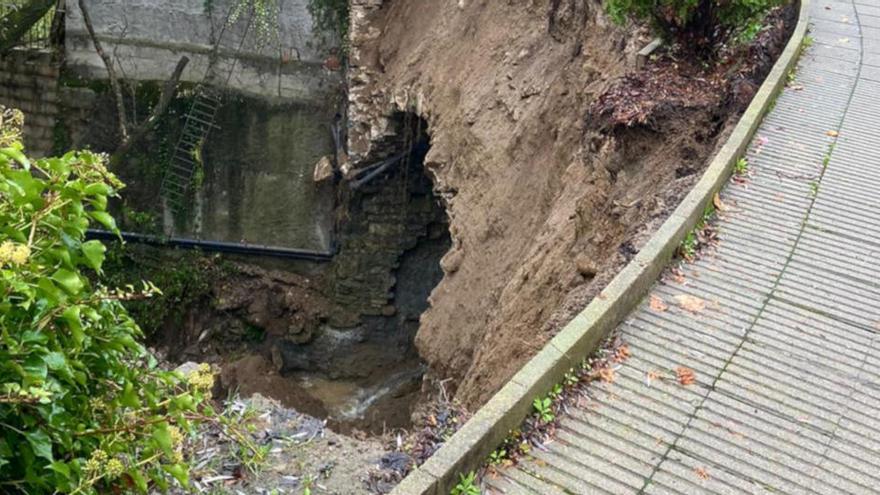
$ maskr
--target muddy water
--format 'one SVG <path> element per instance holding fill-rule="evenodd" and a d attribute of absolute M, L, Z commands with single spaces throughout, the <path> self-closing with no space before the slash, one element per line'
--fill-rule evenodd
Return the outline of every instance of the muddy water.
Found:
<path fill-rule="evenodd" d="M 424 371 L 422 365 L 412 369 L 407 369 L 386 377 L 374 384 L 366 384 L 360 381 L 336 380 L 315 373 L 302 373 L 291 376 L 305 392 L 322 404 L 330 420 L 344 427 L 365 428 L 370 430 L 383 425 L 388 428 L 401 426 L 401 412 L 409 408 L 412 398 L 406 398 L 413 390 L 413 385 L 418 383 Z"/>

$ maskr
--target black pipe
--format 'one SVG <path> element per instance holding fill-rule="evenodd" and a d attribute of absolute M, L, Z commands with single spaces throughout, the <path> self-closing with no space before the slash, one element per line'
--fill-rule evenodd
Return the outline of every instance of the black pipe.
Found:
<path fill-rule="evenodd" d="M 404 153 L 400 153 L 398 154 L 358 171 L 358 175 L 360 178 L 350 181 L 350 185 L 351 189 L 357 189 L 374 178 L 399 161 L 404 157 Z"/>
<path fill-rule="evenodd" d="M 124 241 L 167 247 L 175 247 L 185 249 L 200 249 L 208 251 L 236 254 L 269 256 L 305 260 L 319 262 L 325 262 L 330 261 L 335 253 L 268 246 L 263 245 L 217 241 L 209 241 L 176 237 L 166 237 L 120 231 L 118 235 L 110 231 L 95 229 L 87 229 L 87 239 L 117 240 L 121 237 Z"/>

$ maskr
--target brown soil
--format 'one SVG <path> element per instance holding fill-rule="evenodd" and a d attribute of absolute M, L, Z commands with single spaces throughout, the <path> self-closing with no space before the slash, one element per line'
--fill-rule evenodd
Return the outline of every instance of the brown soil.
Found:
<path fill-rule="evenodd" d="M 633 53 L 644 41 L 609 23 L 596 0 L 537 0 L 525 3 L 481 1 L 423 2 L 361 0 L 354 2 L 353 24 L 350 152 L 365 158 L 383 135 L 384 115 L 413 108 L 428 121 L 432 146 L 425 163 L 449 211 L 453 247 L 443 259 L 444 279 L 431 295 L 431 307 L 422 317 L 416 344 L 434 379 L 452 378 L 458 399 L 475 409 L 511 377 L 566 321 L 583 308 L 634 254 L 690 188 L 738 111 L 749 98 L 753 76 L 760 76 L 781 46 L 782 35 L 750 54 L 756 63 L 724 72 L 719 84 L 702 91 L 702 79 L 716 74 L 702 74 L 668 59 L 662 84 L 646 88 L 644 97 L 660 104 L 632 106 L 630 121 L 611 118 L 596 104 L 605 94 L 612 107 L 638 87 L 624 75 L 633 71 Z M 688 90 L 672 98 L 657 98 L 679 85 Z"/>

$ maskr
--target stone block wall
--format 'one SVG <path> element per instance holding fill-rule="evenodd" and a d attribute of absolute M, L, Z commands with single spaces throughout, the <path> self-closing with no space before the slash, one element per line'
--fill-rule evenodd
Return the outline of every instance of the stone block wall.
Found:
<path fill-rule="evenodd" d="M 47 50 L 14 49 L 0 60 L 0 104 L 21 110 L 25 114 L 24 137 L 26 149 L 32 156 L 46 156 L 52 152 L 54 127 L 59 113 L 58 89 L 59 65 L 53 53 Z"/>

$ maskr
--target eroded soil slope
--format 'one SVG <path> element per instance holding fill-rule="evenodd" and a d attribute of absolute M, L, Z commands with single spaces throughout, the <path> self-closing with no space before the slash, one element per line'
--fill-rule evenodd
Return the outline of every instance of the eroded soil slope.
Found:
<path fill-rule="evenodd" d="M 627 122 L 608 115 L 615 98 L 640 101 L 638 80 L 622 76 L 635 70 L 634 53 L 647 40 L 609 22 L 597 1 L 564 0 L 427 2 L 400 0 L 356 0 L 353 4 L 349 143 L 354 165 L 377 153 L 386 132 L 382 118 L 395 110 L 416 112 L 427 119 L 432 146 L 425 162 L 449 210 L 453 247 L 441 262 L 446 275 L 431 297 L 432 306 L 423 316 L 415 344 L 430 366 L 430 378 L 453 378 L 459 399 L 473 409 L 486 400 L 630 259 L 696 179 L 737 109 L 750 99 L 754 86 L 746 77 L 738 83 L 733 76 L 745 70 L 737 66 L 707 83 L 719 85 L 689 96 L 686 87 L 707 81 L 698 68 L 690 73 L 669 60 L 662 70 L 673 71 L 666 89 L 682 84 L 685 89 Z"/>

